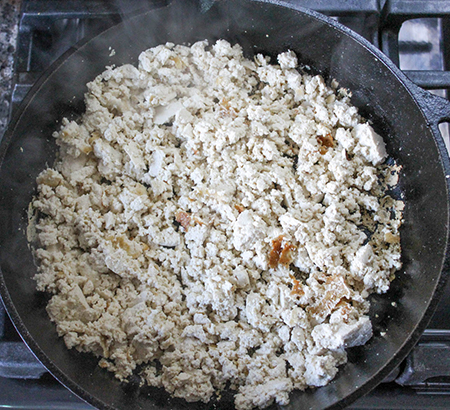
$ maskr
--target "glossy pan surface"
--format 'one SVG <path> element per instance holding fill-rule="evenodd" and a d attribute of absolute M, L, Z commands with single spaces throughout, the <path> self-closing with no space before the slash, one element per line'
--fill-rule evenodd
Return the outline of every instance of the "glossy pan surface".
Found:
<path fill-rule="evenodd" d="M 207 38 L 211 43 L 221 38 L 240 43 L 248 58 L 259 51 L 272 56 L 288 49 L 294 50 L 302 63 L 309 66 L 312 72 L 322 74 L 329 82 L 333 77 L 353 93 L 353 102 L 385 139 L 390 157 L 395 158 L 403 167 L 397 192 L 405 201 L 404 224 L 402 230 L 403 266 L 387 295 L 373 296 L 371 314 L 375 335 L 365 346 L 349 349 L 349 361 L 328 386 L 305 392 L 293 392 L 288 408 L 304 409 L 341 408 L 373 388 L 396 367 L 417 341 L 432 314 L 444 282 L 449 229 L 448 159 L 443 142 L 437 130 L 438 118 L 424 101 L 439 105 L 436 100 L 418 91 L 389 60 L 363 39 L 329 18 L 279 2 L 237 1 L 218 1 L 209 10 L 201 10 L 187 2 L 177 2 L 140 14 L 71 50 L 58 60 L 30 92 L 4 137 L 0 149 L 0 260 L 1 266 L 0 289 L 9 314 L 25 341 L 35 354 L 58 379 L 77 394 L 98 408 L 131 409 L 210 408 L 210 405 L 186 403 L 154 388 L 140 388 L 134 384 L 123 385 L 109 373 L 99 368 L 93 356 L 67 349 L 50 321 L 45 309 L 47 297 L 35 290 L 34 276 L 37 271 L 26 238 L 27 208 L 36 188 L 35 177 L 47 166 L 54 162 L 56 147 L 52 135 L 63 117 L 76 118 L 83 110 L 83 95 L 86 91 L 86 84 L 111 64 L 136 63 L 139 52 L 167 41 L 186 44 Z M 224 393 L 224 398 L 215 408 L 230 408 L 232 398 Z M 111 48 L 117 53 L 110 57 Z"/>

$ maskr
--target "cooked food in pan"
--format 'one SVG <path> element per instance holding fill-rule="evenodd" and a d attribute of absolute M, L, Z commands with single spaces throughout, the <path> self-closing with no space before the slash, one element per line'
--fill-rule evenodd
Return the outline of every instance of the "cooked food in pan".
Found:
<path fill-rule="evenodd" d="M 401 204 L 386 193 L 395 166 L 386 164 L 385 142 L 351 104 L 348 92 L 302 70 L 293 51 L 281 52 L 275 62 L 260 54 L 252 61 L 244 58 L 241 47 L 221 40 L 210 46 L 204 40 L 189 47 L 167 43 L 141 53 L 138 66 L 110 67 L 88 85 L 85 114 L 77 121 L 65 121 L 55 136 L 60 149 L 56 163 L 38 176 L 38 194 L 31 204 L 37 214 L 35 255 L 39 265 L 37 288 L 52 294 L 47 310 L 68 347 L 98 355 L 100 365 L 124 381 L 135 372 L 149 385 L 162 387 L 178 398 L 207 402 L 228 385 L 236 392 L 236 408 L 247 409 L 272 403 L 287 404 L 291 390 L 326 385 L 346 360 L 346 348 L 366 343 L 372 337 L 368 295 L 386 292 L 400 264 Z"/>

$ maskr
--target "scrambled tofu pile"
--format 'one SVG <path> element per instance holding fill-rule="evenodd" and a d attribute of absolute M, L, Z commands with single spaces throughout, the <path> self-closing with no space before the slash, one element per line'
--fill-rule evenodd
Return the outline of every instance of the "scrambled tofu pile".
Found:
<path fill-rule="evenodd" d="M 124 381 L 138 369 L 143 383 L 164 388 L 175 397 L 207 402 L 227 386 L 236 391 L 235 404 L 237 409 L 267 406 L 273 402 L 288 404 L 291 390 L 326 385 L 346 361 L 346 348 L 366 343 L 372 337 L 368 294 L 385 292 L 401 264 L 400 236 L 401 204 L 386 194 L 386 177 L 393 169 L 384 163 L 387 156 L 383 140 L 358 113 L 345 90 L 327 86 L 322 77 L 300 72 L 296 55 L 291 50 L 279 55 L 277 64 L 269 64 L 269 58 L 258 54 L 253 61 L 244 58 L 241 47 L 221 40 L 210 46 L 204 40 L 189 47 L 167 43 L 141 53 L 137 68 L 131 65 L 108 69 L 87 85 L 86 111 L 78 122 L 64 120 L 61 130 L 54 135 L 61 150 L 55 166 L 38 175 L 38 193 L 31 206 L 38 212 L 36 258 L 39 265 L 37 288 L 52 294 L 47 310 L 68 347 L 99 356 L 99 364 Z"/>

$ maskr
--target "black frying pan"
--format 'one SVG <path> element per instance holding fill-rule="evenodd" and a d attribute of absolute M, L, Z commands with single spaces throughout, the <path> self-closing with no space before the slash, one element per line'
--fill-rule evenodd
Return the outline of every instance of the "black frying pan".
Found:
<path fill-rule="evenodd" d="M 443 287 L 449 232 L 449 160 L 437 126 L 441 120 L 450 120 L 450 103 L 417 88 L 381 53 L 359 36 L 332 20 L 316 13 L 279 2 L 237 1 L 218 1 L 210 10 L 202 12 L 185 2 L 176 2 L 134 17 L 129 23 L 116 26 L 97 37 L 72 49 L 56 62 L 32 89 L 5 135 L 0 147 L 0 223 L 1 293 L 10 316 L 25 341 L 34 353 L 59 380 L 78 395 L 99 408 L 144 409 L 169 408 L 211 408 L 207 405 L 187 405 L 181 400 L 170 400 L 165 392 L 151 388 L 140 388 L 133 383 L 123 386 L 109 373 L 99 368 L 93 356 L 66 349 L 45 311 L 47 297 L 37 292 L 32 278 L 37 271 L 26 239 L 27 207 L 35 191 L 35 177 L 55 159 L 55 145 L 50 134 L 59 127 L 58 122 L 64 115 L 73 118 L 83 112 L 83 95 L 86 90 L 85 84 L 111 64 L 135 63 L 141 51 L 167 41 L 189 43 L 207 38 L 212 42 L 221 38 L 240 43 L 249 57 L 259 51 L 273 56 L 288 49 L 296 51 L 303 63 L 309 65 L 314 73 L 320 73 L 329 81 L 333 78 L 353 92 L 353 102 L 386 140 L 388 153 L 403 166 L 399 190 L 406 204 L 402 237 L 404 267 L 386 295 L 372 297 L 371 315 L 374 327 L 374 336 L 365 346 L 349 349 L 349 360 L 332 383 L 319 389 L 293 393 L 289 408 L 303 409 L 310 408 L 343 407 L 373 388 L 396 367 L 414 345 L 431 317 Z M 218 403 L 217 408 L 230 408 L 230 396 L 224 393 L 224 400 Z M 111 46 L 117 53 L 109 58 Z"/>

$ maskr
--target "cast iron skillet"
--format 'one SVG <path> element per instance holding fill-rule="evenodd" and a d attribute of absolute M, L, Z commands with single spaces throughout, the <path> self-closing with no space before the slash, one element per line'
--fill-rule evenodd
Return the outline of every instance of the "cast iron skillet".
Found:
<path fill-rule="evenodd" d="M 340 84 L 353 91 L 353 102 L 385 138 L 389 155 L 403 166 L 399 190 L 406 204 L 402 237 L 404 267 L 386 295 L 373 297 L 371 314 L 374 326 L 374 337 L 363 347 L 354 348 L 349 351 L 349 363 L 343 366 L 335 380 L 327 386 L 305 392 L 293 392 L 289 408 L 304 409 L 341 408 L 372 389 L 397 366 L 417 341 L 433 312 L 444 284 L 449 231 L 449 162 L 443 141 L 438 130 L 438 122 L 450 119 L 450 107 L 448 103 L 416 87 L 381 53 L 360 37 L 334 21 L 317 13 L 277 1 L 266 2 L 234 0 L 217 2 L 210 10 L 203 12 L 180 1 L 136 16 L 127 24 L 119 24 L 101 35 L 74 48 L 56 62 L 31 91 L 5 135 L 1 145 L 0 196 L 0 221 L 1 293 L 9 314 L 26 343 L 43 364 L 66 386 L 88 402 L 100 408 L 140 409 L 173 408 L 210 408 L 210 405 L 187 405 L 181 400 L 173 400 L 158 389 L 140 388 L 133 382 L 125 387 L 98 366 L 95 357 L 67 350 L 45 312 L 47 297 L 37 292 L 33 279 L 36 269 L 26 239 L 27 207 L 35 191 L 35 178 L 42 169 L 54 161 L 55 145 L 51 136 L 63 116 L 74 118 L 83 111 L 83 95 L 86 90 L 85 84 L 111 64 L 135 63 L 141 51 L 165 42 L 188 43 L 207 38 L 212 42 L 221 38 L 240 43 L 249 57 L 260 51 L 273 56 L 288 49 L 296 51 L 302 62 L 329 79 L 336 78 Z M 224 400 L 217 404 L 217 408 L 231 408 L 230 395 L 224 394 Z M 109 58 L 111 46 L 117 53 Z"/>

